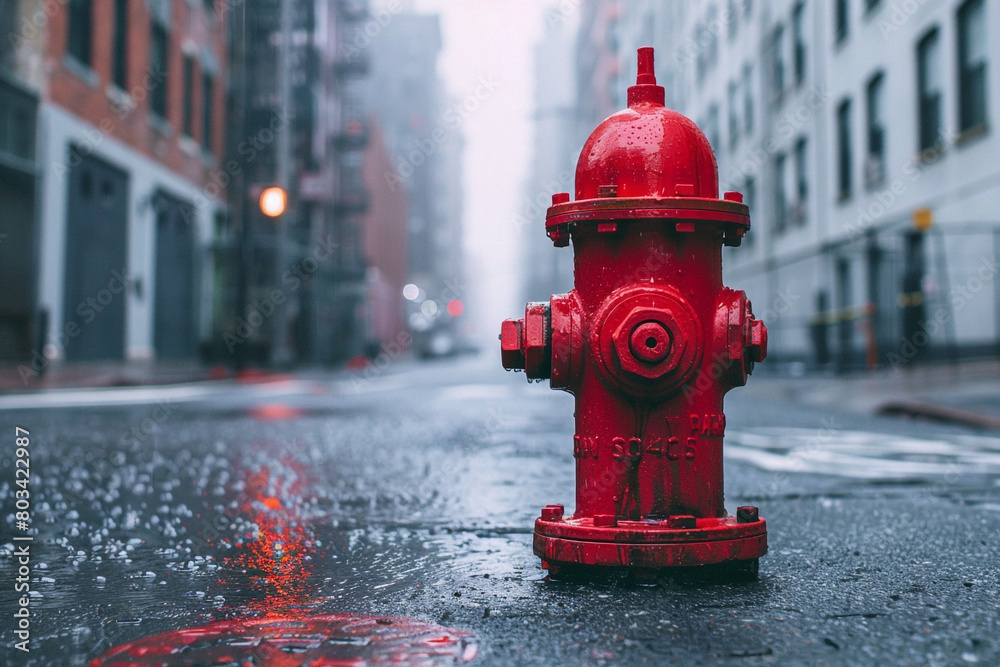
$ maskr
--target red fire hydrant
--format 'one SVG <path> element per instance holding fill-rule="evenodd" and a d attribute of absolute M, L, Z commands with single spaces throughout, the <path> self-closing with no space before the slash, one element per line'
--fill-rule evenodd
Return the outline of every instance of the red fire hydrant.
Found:
<path fill-rule="evenodd" d="M 749 213 L 740 193 L 728 192 L 718 199 L 718 171 L 712 148 L 703 133 L 687 117 L 664 107 L 664 89 L 655 82 L 652 47 L 639 48 L 637 83 L 628 89 L 628 108 L 609 117 L 589 137 L 578 160 L 574 202 L 567 193 L 554 194 L 546 219 L 546 232 L 558 248 L 573 242 L 575 257 L 575 290 L 527 305 L 524 319 L 503 321 L 501 341 L 504 368 L 525 371 L 529 380 L 550 379 L 551 387 L 575 394 L 576 505 L 572 517 L 558 504 L 545 506 L 535 524 L 534 551 L 551 574 L 580 570 L 576 566 L 623 567 L 648 574 L 668 567 L 728 564 L 725 569 L 756 575 L 759 557 L 766 552 L 766 526 L 756 507 L 740 507 L 732 517 L 724 507 L 723 479 L 724 393 L 745 384 L 754 364 L 766 356 L 767 328 L 753 316 L 746 294 L 722 285 L 722 246 L 738 246 L 749 227 Z"/>

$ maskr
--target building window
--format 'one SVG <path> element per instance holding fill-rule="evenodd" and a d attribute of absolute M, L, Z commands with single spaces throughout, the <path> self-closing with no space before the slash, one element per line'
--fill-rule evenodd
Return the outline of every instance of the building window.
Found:
<path fill-rule="evenodd" d="M 968 0 L 958 9 L 958 55 L 959 77 L 959 131 L 965 132 L 985 126 L 987 117 L 986 113 L 987 97 L 987 30 L 984 0 Z"/>
<path fill-rule="evenodd" d="M 752 68 L 750 64 L 745 64 L 743 68 L 743 98 L 744 130 L 748 136 L 753 130 L 754 118 L 752 76 Z"/>
<path fill-rule="evenodd" d="M 738 32 L 738 14 L 736 8 L 736 0 L 727 0 L 727 7 L 724 19 L 728 26 L 728 35 L 729 39 L 734 39 Z"/>
<path fill-rule="evenodd" d="M 775 160 L 775 170 L 774 174 L 775 180 L 774 200 L 775 204 L 774 224 L 776 232 L 781 232 L 785 229 L 787 222 L 789 209 L 788 200 L 788 195 L 786 186 L 787 170 L 787 159 L 785 153 L 777 153 Z"/>
<path fill-rule="evenodd" d="M 835 37 L 835 43 L 840 43 L 846 39 L 849 33 L 849 17 L 850 13 L 849 0 L 835 0 L 835 15 L 834 19 Z"/>
<path fill-rule="evenodd" d="M 718 152 L 718 148 L 720 144 L 719 139 L 719 108 L 718 104 L 712 103 L 707 110 L 706 131 L 706 136 L 714 151 Z"/>
<path fill-rule="evenodd" d="M 193 126 L 194 112 L 194 77 L 195 73 L 193 56 L 188 55 L 183 56 L 183 109 L 182 130 L 184 135 L 190 137 L 194 136 Z"/>
<path fill-rule="evenodd" d="M 939 33 L 938 28 L 933 28 L 924 35 L 917 44 L 918 93 L 918 143 L 920 152 L 928 151 L 936 145 L 941 134 L 942 90 Z"/>
<path fill-rule="evenodd" d="M 713 69 L 717 61 L 719 48 L 718 47 L 719 36 L 717 29 L 720 27 L 718 19 L 718 13 L 717 6 L 713 4 L 709 8 L 706 17 L 705 29 L 708 34 L 708 45 L 705 50 L 706 50 L 707 65 L 708 69 Z"/>
<path fill-rule="evenodd" d="M 805 137 L 801 137 L 795 142 L 794 153 L 796 188 L 796 200 L 792 218 L 798 223 L 802 223 L 806 220 L 808 191 L 807 156 L 807 141 Z"/>
<path fill-rule="evenodd" d="M 112 72 L 112 82 L 124 91 L 127 87 L 127 65 L 128 43 L 128 0 L 115 0 L 114 15 L 113 55 Z"/>
<path fill-rule="evenodd" d="M 744 195 L 744 202 L 747 206 L 752 219 L 755 212 L 754 208 L 756 201 L 756 185 L 755 180 L 752 176 L 748 176 L 745 182 L 743 193 Z M 750 244 L 755 237 L 754 234 L 747 234 L 744 238 L 744 243 Z"/>
<path fill-rule="evenodd" d="M 150 54 L 150 109 L 164 120 L 167 116 L 167 96 L 168 90 L 167 77 L 169 35 L 167 27 L 154 19 L 151 23 Z"/>
<path fill-rule="evenodd" d="M 208 152 L 212 152 L 213 146 L 213 129 L 214 101 L 214 76 L 206 71 L 202 77 L 202 144 L 204 149 Z"/>
<path fill-rule="evenodd" d="M 730 81 L 728 85 L 727 99 L 729 144 L 731 148 L 735 146 L 738 140 L 739 132 L 738 105 L 739 105 L 738 94 L 738 83 L 735 81 Z"/>
<path fill-rule="evenodd" d="M 867 186 L 871 188 L 881 185 L 885 179 L 885 136 L 886 130 L 885 119 L 884 86 L 884 74 L 879 72 L 871 78 L 866 88 L 867 124 L 867 156 L 865 164 L 865 179 Z"/>
<path fill-rule="evenodd" d="M 851 141 L 851 125 L 850 121 L 851 103 L 849 99 L 845 99 L 837 106 L 837 121 L 838 167 L 837 171 L 838 193 L 839 200 L 845 200 L 850 198 L 852 194 L 852 173 L 851 164 L 852 160 Z"/>
<path fill-rule="evenodd" d="M 785 69 L 783 43 L 784 39 L 784 29 L 780 24 L 774 31 L 772 38 L 771 50 L 772 68 L 772 82 L 774 97 L 777 101 L 781 97 L 784 87 Z"/>
<path fill-rule="evenodd" d="M 866 12 L 871 12 L 878 8 L 881 3 L 881 0 L 865 0 L 865 8 Z"/>
<path fill-rule="evenodd" d="M 804 19 L 804 3 L 800 1 L 793 9 L 792 18 L 794 61 L 794 73 L 795 83 L 797 86 L 802 84 L 805 78 L 806 62 L 806 49 Z"/>
<path fill-rule="evenodd" d="M 90 66 L 91 62 L 92 40 L 92 24 L 93 10 L 91 0 L 70 0 L 68 11 L 68 32 L 67 53 L 81 63 Z"/>
<path fill-rule="evenodd" d="M 695 25 L 693 40 L 694 44 L 698 45 L 695 62 L 696 78 L 699 85 L 703 83 L 706 70 L 706 47 L 702 45 L 700 40 L 704 29 L 702 24 Z"/>

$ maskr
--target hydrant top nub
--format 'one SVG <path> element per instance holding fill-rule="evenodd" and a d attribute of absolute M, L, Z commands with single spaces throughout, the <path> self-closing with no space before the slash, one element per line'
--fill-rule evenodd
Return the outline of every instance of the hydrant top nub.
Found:
<path fill-rule="evenodd" d="M 627 91 L 628 106 L 631 108 L 643 103 L 649 103 L 663 107 L 665 100 L 665 92 L 663 87 L 656 84 L 654 61 L 654 49 L 650 47 L 640 47 L 638 51 L 638 60 L 636 85 L 629 87 Z"/>

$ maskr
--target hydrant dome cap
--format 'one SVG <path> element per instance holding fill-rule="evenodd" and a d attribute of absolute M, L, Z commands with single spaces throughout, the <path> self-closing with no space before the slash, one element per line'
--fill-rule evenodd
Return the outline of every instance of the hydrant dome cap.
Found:
<path fill-rule="evenodd" d="M 636 85 L 629 89 L 629 107 L 610 116 L 595 129 L 583 147 L 576 169 L 576 200 L 599 198 L 600 186 L 616 186 L 616 197 L 671 197 L 679 195 L 718 199 L 718 168 L 712 147 L 702 131 L 687 117 L 662 105 L 662 88 L 656 85 L 652 69 L 652 49 L 639 49 L 639 72 Z"/>

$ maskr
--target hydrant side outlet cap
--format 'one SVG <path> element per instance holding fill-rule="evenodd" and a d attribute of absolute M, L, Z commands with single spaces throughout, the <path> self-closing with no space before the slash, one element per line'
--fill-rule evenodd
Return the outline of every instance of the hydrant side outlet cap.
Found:
<path fill-rule="evenodd" d="M 576 172 L 576 200 L 598 198 L 601 186 L 616 185 L 616 197 L 673 197 L 679 195 L 718 199 L 718 166 L 711 145 L 702 131 L 687 117 L 663 106 L 663 88 L 655 84 L 651 49 L 645 47 L 639 50 L 639 71 L 636 85 L 628 89 L 629 107 L 612 115 L 600 124 L 589 137 L 580 155 Z"/>

